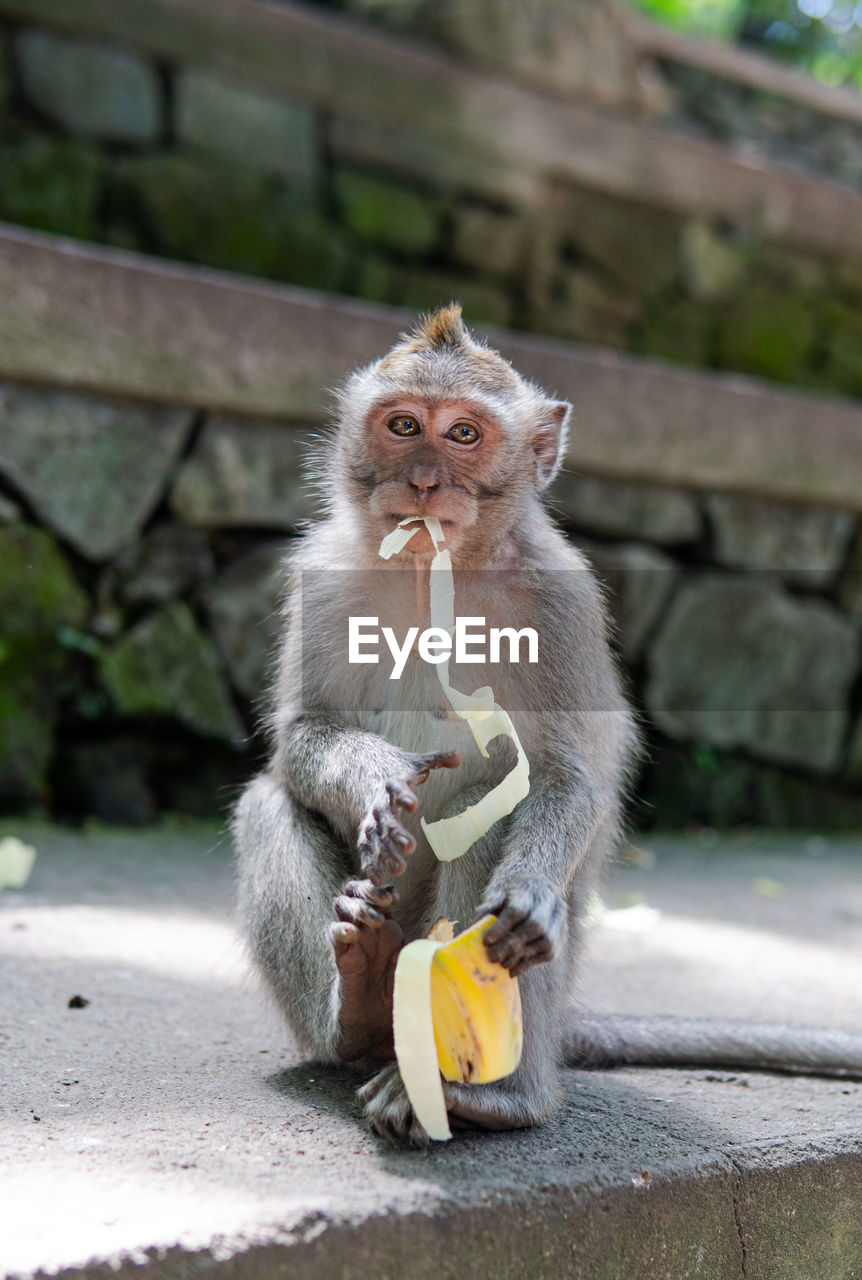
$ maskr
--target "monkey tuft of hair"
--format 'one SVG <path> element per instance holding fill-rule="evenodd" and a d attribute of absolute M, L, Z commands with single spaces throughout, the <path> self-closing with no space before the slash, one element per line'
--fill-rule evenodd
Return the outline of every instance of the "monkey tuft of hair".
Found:
<path fill-rule="evenodd" d="M 421 316 L 418 323 L 410 335 L 406 335 L 406 340 L 413 343 L 416 349 L 426 346 L 431 347 L 463 347 L 469 340 L 469 334 L 463 322 L 461 302 L 453 301 Z"/>

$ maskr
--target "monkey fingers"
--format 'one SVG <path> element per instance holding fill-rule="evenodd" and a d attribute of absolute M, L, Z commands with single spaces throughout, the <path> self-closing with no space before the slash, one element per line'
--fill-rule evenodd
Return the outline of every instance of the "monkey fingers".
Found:
<path fill-rule="evenodd" d="M 461 756 L 454 750 L 430 753 L 401 753 L 403 770 L 385 781 L 382 788 L 383 793 L 374 802 L 363 824 L 359 845 L 360 862 L 363 872 L 376 885 L 382 884 L 386 879 L 399 876 L 406 870 L 407 859 L 417 846 L 415 839 L 400 822 L 397 815 L 401 808 L 413 813 L 418 807 L 418 801 L 412 789 L 426 780 L 431 770 L 439 768 L 455 768 L 460 764 Z"/>
<path fill-rule="evenodd" d="M 479 911 L 492 910 L 499 918 L 486 932 L 484 940 L 490 959 L 504 966 L 515 977 L 534 965 L 553 959 L 559 948 L 565 928 L 565 908 L 561 898 L 551 886 L 540 880 L 515 885 L 496 906 L 485 906 Z"/>
<path fill-rule="evenodd" d="M 516 966 L 523 967 L 526 962 L 535 963 L 551 958 L 551 945 L 546 936 L 542 925 L 529 919 L 512 925 L 508 932 L 492 945 L 487 947 L 489 958 L 512 972 Z"/>
<path fill-rule="evenodd" d="M 393 808 L 400 807 L 414 813 L 418 807 L 418 799 L 411 788 L 420 785 L 427 780 L 430 772 L 439 768 L 457 768 L 461 762 L 461 755 L 456 751 L 444 751 L 432 753 L 406 753 L 406 759 L 410 772 L 407 780 L 391 780 L 385 785 Z"/>
<path fill-rule="evenodd" d="M 415 839 L 399 822 L 387 801 L 373 807 L 367 820 L 359 846 L 360 864 L 364 873 L 375 886 L 380 886 L 393 877 L 401 875 L 407 867 L 406 859 L 415 847 Z"/>
<path fill-rule="evenodd" d="M 461 762 L 461 756 L 459 752 L 452 750 L 425 754 L 419 754 L 409 753 L 408 758 L 414 766 L 415 771 L 411 781 L 411 785 L 418 785 L 426 781 L 430 771 L 440 768 L 445 768 L 449 769 L 458 767 Z"/>
<path fill-rule="evenodd" d="M 408 785 L 395 782 L 388 782 L 386 788 L 393 810 L 397 807 L 403 808 L 410 812 L 415 812 L 418 807 L 418 799 L 410 789 Z"/>

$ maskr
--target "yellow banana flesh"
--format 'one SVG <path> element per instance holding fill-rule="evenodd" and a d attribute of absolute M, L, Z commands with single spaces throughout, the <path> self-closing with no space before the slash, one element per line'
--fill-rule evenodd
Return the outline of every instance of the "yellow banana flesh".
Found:
<path fill-rule="evenodd" d="M 512 1073 L 519 1064 L 523 1041 L 521 1006 L 518 982 L 504 967 L 490 960 L 483 942 L 484 935 L 497 918 L 488 914 L 470 928 L 436 950 L 431 965 L 431 1006 L 438 1065 L 446 1081 L 481 1084 L 496 1081 Z"/>

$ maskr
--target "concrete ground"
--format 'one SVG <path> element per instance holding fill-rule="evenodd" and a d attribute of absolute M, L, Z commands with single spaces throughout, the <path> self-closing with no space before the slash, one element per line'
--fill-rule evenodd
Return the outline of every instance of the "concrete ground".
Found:
<path fill-rule="evenodd" d="M 0 834 L 17 834 L 37 845 L 39 857 L 27 888 L 0 894 L 0 1046 L 4 1076 L 0 1107 L 0 1252 L 4 1272 L 238 1278 L 511 1278 L 827 1280 L 862 1276 L 862 1087 L 856 1082 L 702 1070 L 566 1071 L 564 1109 L 553 1122 L 527 1133 L 460 1135 L 428 1151 L 400 1150 L 372 1136 L 363 1123 L 350 1072 L 300 1063 L 244 963 L 230 926 L 231 854 L 216 828 L 173 827 L 147 831 L 66 830 L 7 822 Z M 639 864 L 615 867 L 604 897 L 613 910 L 594 928 L 580 995 L 586 1007 L 605 1010 L 730 1014 L 862 1028 L 862 840 L 749 836 L 644 839 Z"/>

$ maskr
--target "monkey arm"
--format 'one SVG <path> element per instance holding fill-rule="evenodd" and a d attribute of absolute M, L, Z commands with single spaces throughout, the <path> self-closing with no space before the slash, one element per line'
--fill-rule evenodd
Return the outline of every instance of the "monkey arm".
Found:
<path fill-rule="evenodd" d="M 596 860 L 591 857 L 602 832 L 615 823 L 614 805 L 585 771 L 573 769 L 566 778 L 545 774 L 533 780 L 529 794 L 512 812 L 499 857 L 476 913 L 477 918 L 489 911 L 499 917 L 484 939 L 491 958 L 505 965 L 514 975 L 558 955 L 565 938 L 573 887 L 578 876 Z"/>
<path fill-rule="evenodd" d="M 431 769 L 457 767 L 461 758 L 455 751 L 421 754 L 402 751 L 377 734 L 346 725 L 325 714 L 303 714 L 282 725 L 274 764 L 275 772 L 287 789 L 305 808 L 321 814 L 350 848 L 357 848 L 362 870 L 376 885 L 404 872 L 407 858 L 415 847 L 415 839 L 397 819 L 401 808 L 413 812 L 419 805 L 413 789 L 425 780 Z"/>
<path fill-rule="evenodd" d="M 397 767 L 399 752 L 378 735 L 348 726 L 329 716 L 305 714 L 298 716 L 281 729 L 279 747 L 274 763 L 276 772 L 288 790 L 303 806 L 322 815 L 345 840 L 356 841 L 363 820 L 377 792 Z"/>

